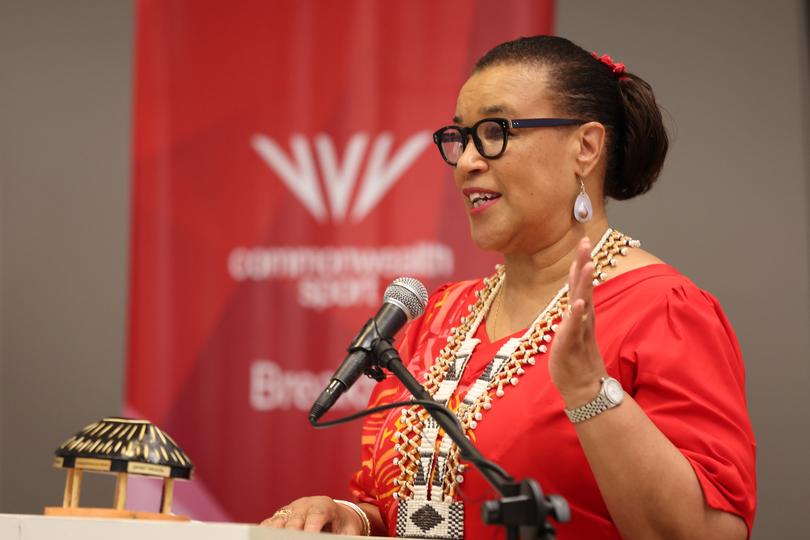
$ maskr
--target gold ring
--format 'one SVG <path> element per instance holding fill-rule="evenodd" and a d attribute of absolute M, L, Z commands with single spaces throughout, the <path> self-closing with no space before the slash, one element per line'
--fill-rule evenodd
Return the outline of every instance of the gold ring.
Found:
<path fill-rule="evenodd" d="M 271 519 L 280 518 L 286 521 L 289 519 L 293 512 L 290 508 L 285 507 L 278 510 L 272 515 Z"/>

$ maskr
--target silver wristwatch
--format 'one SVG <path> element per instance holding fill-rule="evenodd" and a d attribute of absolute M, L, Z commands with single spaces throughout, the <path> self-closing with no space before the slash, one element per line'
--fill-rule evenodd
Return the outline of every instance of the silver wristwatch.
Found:
<path fill-rule="evenodd" d="M 611 377 L 602 377 L 600 391 L 595 399 L 581 406 L 571 409 L 565 409 L 566 414 L 573 424 L 579 423 L 589 419 L 607 410 L 617 406 L 624 400 L 624 391 L 619 381 Z"/>

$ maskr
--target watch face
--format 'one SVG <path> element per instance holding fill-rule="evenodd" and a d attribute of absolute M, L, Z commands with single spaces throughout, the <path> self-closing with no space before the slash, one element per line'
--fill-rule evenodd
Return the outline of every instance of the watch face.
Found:
<path fill-rule="evenodd" d="M 609 379 L 605 381 L 605 394 L 608 399 L 615 404 L 621 403 L 624 397 L 624 393 L 620 383 L 614 379 Z"/>

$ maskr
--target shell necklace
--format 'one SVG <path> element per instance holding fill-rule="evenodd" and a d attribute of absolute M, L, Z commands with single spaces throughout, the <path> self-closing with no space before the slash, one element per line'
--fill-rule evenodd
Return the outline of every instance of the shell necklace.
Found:
<path fill-rule="evenodd" d="M 464 481 L 464 466 L 460 464 L 458 447 L 443 432 L 425 410 L 416 405 L 402 410 L 402 429 L 394 434 L 396 441 L 394 463 L 401 473 L 394 481 L 394 497 L 397 501 L 396 535 L 401 537 L 463 539 L 463 501 L 455 500 L 458 485 Z M 564 312 L 569 307 L 567 283 L 558 292 L 521 337 L 508 339 L 501 347 L 480 376 L 468 389 L 455 413 L 468 436 L 475 430 L 485 411 L 491 409 L 494 398 L 503 398 L 506 388 L 517 385 L 527 369 L 535 364 L 535 355 L 545 354 Z M 469 311 L 450 332 L 447 343 L 425 375 L 423 385 L 435 400 L 446 405 L 455 392 L 469 358 L 480 341 L 474 336 L 504 281 L 505 269 L 498 264 L 494 275 L 483 280 L 485 288 L 475 293 L 477 300 L 468 307 Z M 590 254 L 594 263 L 594 286 L 608 278 L 604 270 L 617 264 L 616 255 L 627 255 L 629 248 L 641 246 L 639 242 L 609 227 Z"/>

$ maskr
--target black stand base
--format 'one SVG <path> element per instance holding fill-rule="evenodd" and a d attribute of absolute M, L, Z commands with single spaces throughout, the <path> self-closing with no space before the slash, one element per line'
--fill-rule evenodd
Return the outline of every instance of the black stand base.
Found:
<path fill-rule="evenodd" d="M 507 529 L 507 538 L 527 540 L 542 539 L 554 540 L 555 530 L 547 520 L 548 515 L 552 517 L 559 523 L 570 521 L 570 510 L 564 498 L 553 494 L 545 499 L 539 485 L 534 479 L 523 480 L 518 486 L 513 485 L 509 487 L 518 487 L 518 495 L 512 496 L 505 496 L 498 500 L 486 501 L 482 507 L 482 518 L 485 523 L 495 525 L 504 525 Z"/>

